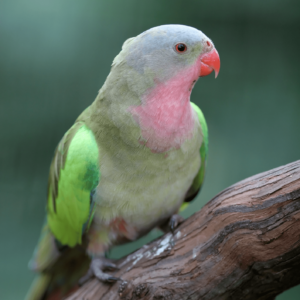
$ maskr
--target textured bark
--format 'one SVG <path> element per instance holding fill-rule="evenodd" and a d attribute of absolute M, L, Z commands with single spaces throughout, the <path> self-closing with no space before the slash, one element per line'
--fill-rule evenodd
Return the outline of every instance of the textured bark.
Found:
<path fill-rule="evenodd" d="M 71 296 L 67 300 L 130 299 L 205 299 L 273 299 L 281 292 L 295 285 L 300 283 L 300 160 L 296 162 L 259 174 L 237 183 L 221 192 L 209 202 L 198 212 L 182 223 L 172 236 L 171 232 L 143 247 L 134 253 L 119 261 L 120 271 L 113 274 L 121 277 L 125 282 L 110 285 L 104 284 L 94 279 L 87 283 Z"/>

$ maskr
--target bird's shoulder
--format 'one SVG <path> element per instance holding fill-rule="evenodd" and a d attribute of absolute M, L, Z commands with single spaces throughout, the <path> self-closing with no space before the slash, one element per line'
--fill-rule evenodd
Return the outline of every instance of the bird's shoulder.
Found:
<path fill-rule="evenodd" d="M 186 207 L 188 202 L 192 201 L 195 198 L 199 192 L 202 186 L 205 174 L 208 149 L 208 130 L 206 121 L 204 115 L 199 107 L 195 104 L 191 102 L 192 107 L 196 114 L 199 122 L 200 128 L 201 126 L 202 142 L 199 150 L 200 154 L 201 164 L 198 173 L 197 173 L 189 190 L 187 193 L 185 200 L 185 203 L 182 205 L 181 210 L 184 210 Z"/>

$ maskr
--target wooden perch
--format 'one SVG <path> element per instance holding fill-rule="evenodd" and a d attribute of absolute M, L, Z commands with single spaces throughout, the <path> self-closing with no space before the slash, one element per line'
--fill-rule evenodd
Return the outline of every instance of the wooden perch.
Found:
<path fill-rule="evenodd" d="M 124 282 L 111 285 L 104 284 L 95 279 L 88 282 L 66 300 L 76 300 L 149 299 L 201 299 L 205 300 L 212 299 L 275 299 L 276 295 L 293 286 L 300 283 L 300 160 L 290 164 L 250 177 L 224 190 L 211 200 L 198 212 L 189 218 L 176 230 L 173 236 L 170 232 L 117 262 L 121 270 L 113 274 L 122 278 Z"/>

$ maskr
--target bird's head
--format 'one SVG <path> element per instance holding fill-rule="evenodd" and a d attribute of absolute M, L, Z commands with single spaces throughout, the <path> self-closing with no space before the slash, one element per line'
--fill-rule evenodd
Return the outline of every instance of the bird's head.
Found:
<path fill-rule="evenodd" d="M 220 67 L 220 59 L 217 51 L 212 41 L 207 36 L 197 29 L 188 26 L 180 25 L 162 25 L 148 30 L 133 38 L 128 39 L 123 45 L 122 51 L 114 60 L 113 66 L 126 66 L 124 69 L 132 80 L 132 86 L 137 82 L 142 93 L 150 87 L 158 83 L 166 82 L 175 77 L 179 79 L 177 82 L 192 87 L 199 77 L 209 75 L 213 70 L 217 78 Z"/>

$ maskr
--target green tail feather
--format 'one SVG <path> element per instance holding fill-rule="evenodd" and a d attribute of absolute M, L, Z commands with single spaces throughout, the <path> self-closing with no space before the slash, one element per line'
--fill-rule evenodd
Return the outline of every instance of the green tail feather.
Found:
<path fill-rule="evenodd" d="M 41 275 L 37 275 L 32 284 L 25 298 L 25 300 L 42 300 L 42 298 L 45 293 L 50 282 L 51 278 L 49 275 L 45 274 L 39 274 Z"/>
<path fill-rule="evenodd" d="M 42 297 L 47 297 L 53 293 L 59 293 L 60 297 L 63 298 L 76 286 L 80 278 L 85 275 L 88 270 L 90 263 L 90 257 L 86 254 L 85 247 L 77 246 L 73 248 L 67 248 L 63 250 L 63 251 L 56 261 L 39 275 L 33 282 L 29 291 L 25 299 L 28 300 L 40 300 L 45 299 Z"/>

